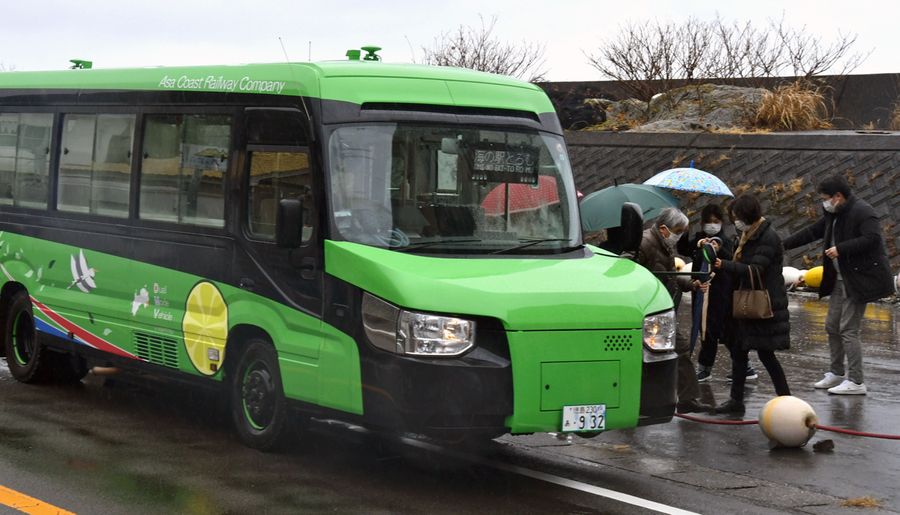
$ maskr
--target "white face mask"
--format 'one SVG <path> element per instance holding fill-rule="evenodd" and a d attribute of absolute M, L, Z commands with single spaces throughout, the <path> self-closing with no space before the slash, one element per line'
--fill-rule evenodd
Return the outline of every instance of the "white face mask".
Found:
<path fill-rule="evenodd" d="M 825 211 L 830 213 L 834 213 L 836 209 L 836 207 L 831 199 L 829 199 L 822 202 L 823 207 Z"/>
<path fill-rule="evenodd" d="M 708 223 L 703 225 L 703 230 L 706 235 L 711 236 L 718 234 L 721 230 L 721 223 Z"/>
<path fill-rule="evenodd" d="M 745 232 L 749 226 L 740 220 L 736 220 L 734 223 L 736 229 L 741 232 Z"/>
<path fill-rule="evenodd" d="M 670 235 L 666 238 L 666 242 L 670 245 L 674 246 L 678 241 L 681 237 L 682 235 L 676 233 L 670 229 L 668 230 Z"/>

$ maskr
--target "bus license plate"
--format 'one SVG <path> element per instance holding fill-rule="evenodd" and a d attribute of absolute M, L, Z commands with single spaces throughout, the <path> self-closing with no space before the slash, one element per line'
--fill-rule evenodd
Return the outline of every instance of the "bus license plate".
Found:
<path fill-rule="evenodd" d="M 563 406 L 562 432 L 600 431 L 605 429 L 605 419 L 606 404 L 599 404 L 597 405 Z"/>

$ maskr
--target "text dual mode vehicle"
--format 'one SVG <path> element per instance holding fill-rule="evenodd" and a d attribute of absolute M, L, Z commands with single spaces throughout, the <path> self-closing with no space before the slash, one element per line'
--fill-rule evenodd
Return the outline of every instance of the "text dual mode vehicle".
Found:
<path fill-rule="evenodd" d="M 629 260 L 582 244 L 573 177 L 559 125 L 548 98 L 535 86 L 508 78 L 464 70 L 382 63 L 368 58 L 332 63 L 0 73 L 0 255 L 3 349 L 11 374 L 21 381 L 80 380 L 89 366 L 109 366 L 185 380 L 183 386 L 224 385 L 239 436 L 252 447 L 267 448 L 277 444 L 293 422 L 293 412 L 448 439 L 553 431 L 589 434 L 670 420 L 674 409 L 674 319 L 671 300 L 655 277 Z"/>

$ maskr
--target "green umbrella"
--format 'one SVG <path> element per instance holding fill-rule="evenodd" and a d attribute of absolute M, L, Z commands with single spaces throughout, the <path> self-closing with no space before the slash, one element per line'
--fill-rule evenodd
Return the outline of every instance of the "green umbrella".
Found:
<path fill-rule="evenodd" d="M 582 227 L 584 231 L 595 231 L 607 228 L 620 226 L 621 220 L 621 208 L 624 202 L 633 202 L 640 206 L 645 220 L 656 217 L 663 208 L 670 207 L 678 207 L 678 200 L 667 191 L 659 187 L 642 184 L 623 184 L 606 188 L 589 194 L 582 198 L 580 205 Z"/>

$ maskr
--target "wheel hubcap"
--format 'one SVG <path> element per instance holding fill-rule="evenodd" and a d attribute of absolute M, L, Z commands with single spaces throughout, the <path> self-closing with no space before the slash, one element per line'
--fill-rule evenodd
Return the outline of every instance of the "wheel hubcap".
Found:
<path fill-rule="evenodd" d="M 242 382 L 241 396 L 245 417 L 250 425 L 257 430 L 262 430 L 269 426 L 274 416 L 275 408 L 275 387 L 272 375 L 263 363 L 255 362 L 246 369 Z"/>

